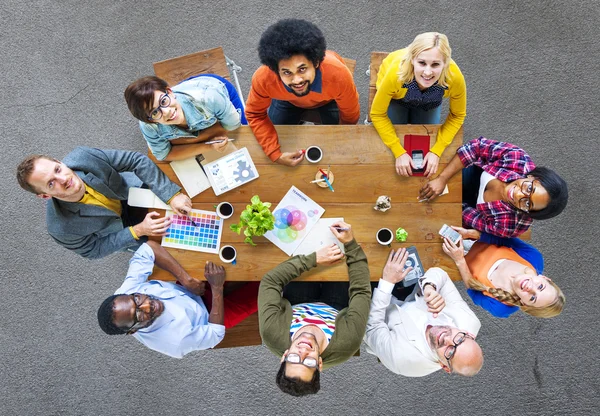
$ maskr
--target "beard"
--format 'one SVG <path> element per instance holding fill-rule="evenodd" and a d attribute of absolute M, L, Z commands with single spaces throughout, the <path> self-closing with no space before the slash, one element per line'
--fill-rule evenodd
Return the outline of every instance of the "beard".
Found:
<path fill-rule="evenodd" d="M 299 93 L 295 90 L 289 85 L 288 86 L 291 90 L 294 95 L 298 97 L 302 97 L 307 95 L 310 93 L 311 89 L 310 89 L 312 84 L 311 83 L 310 81 L 307 81 L 306 88 L 305 92 Z"/>

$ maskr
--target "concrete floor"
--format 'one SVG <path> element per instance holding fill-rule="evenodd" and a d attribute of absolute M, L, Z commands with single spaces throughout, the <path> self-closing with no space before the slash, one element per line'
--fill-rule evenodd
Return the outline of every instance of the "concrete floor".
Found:
<path fill-rule="evenodd" d="M 101 2 L 5 0 L 0 8 L 3 25 L 0 47 L 2 106 L 0 121 L 4 150 L 0 155 L 3 230 L 1 234 L 3 299 L 0 303 L 0 415 L 198 414 L 209 415 L 344 414 L 590 415 L 599 404 L 597 345 L 600 339 L 593 325 L 598 308 L 598 273 L 589 260 L 599 237 L 596 214 L 599 192 L 596 158 L 599 152 L 597 115 L 600 5 L 597 1 L 434 1 L 414 3 L 381 1 L 228 2 L 137 1 Z M 355 76 L 364 117 L 367 109 L 369 53 L 374 50 L 391 51 L 405 46 L 420 32 L 435 30 L 448 34 L 455 59 L 468 81 L 468 114 L 464 127 L 465 140 L 482 135 L 524 146 L 538 164 L 555 168 L 569 183 L 571 199 L 561 217 L 535 224 L 532 241 L 546 257 L 546 273 L 560 285 L 568 298 L 564 314 L 552 320 L 533 319 L 521 313 L 507 320 L 494 319 L 477 309 L 483 325 L 479 338 L 485 352 L 486 365 L 478 376 L 468 379 L 439 372 L 419 380 L 396 376 L 380 365 L 367 353 L 323 373 L 321 394 L 300 400 L 280 393 L 274 382 L 279 360 L 262 347 L 196 352 L 179 361 L 148 350 L 132 338 L 105 336 L 98 328 L 95 311 L 102 300 L 120 285 L 127 267 L 127 254 L 116 254 L 99 261 L 87 261 L 53 243 L 45 232 L 44 203 L 19 189 L 14 178 L 15 165 L 29 153 L 45 153 L 61 158 L 77 145 L 145 151 L 143 139 L 124 102 L 123 90 L 130 81 L 153 72 L 150 63 L 220 45 L 243 69 L 240 79 L 247 97 L 252 73 L 259 65 L 255 46 L 265 27 L 283 17 L 304 17 L 321 26 L 331 49 L 358 60 Z"/>

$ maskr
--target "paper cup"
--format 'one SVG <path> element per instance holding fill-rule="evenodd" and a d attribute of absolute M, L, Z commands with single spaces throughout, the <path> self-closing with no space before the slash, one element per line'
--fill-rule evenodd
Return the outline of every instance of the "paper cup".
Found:
<path fill-rule="evenodd" d="M 391 247 L 391 242 L 393 241 L 394 235 L 390 229 L 386 228 L 382 228 L 377 231 L 376 235 L 376 239 L 379 244 L 386 246 Z"/>
<path fill-rule="evenodd" d="M 222 202 L 218 204 L 216 208 L 216 212 L 218 216 L 224 219 L 228 219 L 232 216 L 234 212 L 234 208 L 232 204 L 228 202 Z"/>
<path fill-rule="evenodd" d="M 226 245 L 220 248 L 219 254 L 220 260 L 225 263 L 231 263 L 235 264 L 235 261 L 237 256 L 237 252 L 235 248 L 230 245 Z"/>
<path fill-rule="evenodd" d="M 321 148 L 317 146 L 311 146 L 306 149 L 306 151 L 305 155 L 307 160 L 312 163 L 316 163 L 320 161 L 322 159 L 323 153 Z"/>

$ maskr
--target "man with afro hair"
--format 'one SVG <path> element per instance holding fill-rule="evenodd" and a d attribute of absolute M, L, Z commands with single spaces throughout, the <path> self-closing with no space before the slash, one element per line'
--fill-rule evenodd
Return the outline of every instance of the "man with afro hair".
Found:
<path fill-rule="evenodd" d="M 351 73 L 340 56 L 335 52 L 326 50 L 325 38 L 319 28 L 313 24 L 304 20 L 294 19 L 283 19 L 269 27 L 262 35 L 258 47 L 259 57 L 263 65 L 254 73 L 246 108 L 246 117 L 254 134 L 265 153 L 273 161 L 284 165 L 295 166 L 304 158 L 302 150 L 282 152 L 274 125 L 282 125 L 299 124 L 303 113 L 307 110 L 315 110 L 319 113 L 322 124 L 356 124 L 360 115 L 359 97 Z"/>

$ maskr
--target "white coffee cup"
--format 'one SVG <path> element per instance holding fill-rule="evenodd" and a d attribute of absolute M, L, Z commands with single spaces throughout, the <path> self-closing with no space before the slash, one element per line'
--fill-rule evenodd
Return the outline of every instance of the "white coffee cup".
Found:
<path fill-rule="evenodd" d="M 222 202 L 217 205 L 216 210 L 217 215 L 223 219 L 227 219 L 231 217 L 232 216 L 234 212 L 234 208 L 232 204 L 228 202 Z M 226 212 L 221 212 L 222 210 Z"/>
<path fill-rule="evenodd" d="M 311 146 L 306 149 L 305 155 L 307 160 L 312 163 L 316 163 L 320 161 L 321 160 L 323 156 L 323 152 L 321 148 L 317 146 Z M 316 153 L 317 151 L 319 152 L 319 156 L 315 158 L 316 157 L 311 157 L 312 153 Z"/>
<path fill-rule="evenodd" d="M 387 228 L 382 228 L 377 231 L 376 235 L 376 239 L 379 244 L 386 246 L 391 247 L 391 242 L 393 241 L 394 237 L 393 231 Z M 384 234 L 389 233 L 389 238 Z"/>
<path fill-rule="evenodd" d="M 220 248 L 219 254 L 220 260 L 225 263 L 231 263 L 235 264 L 235 261 L 237 256 L 237 252 L 235 248 L 230 245 L 226 245 Z"/>

